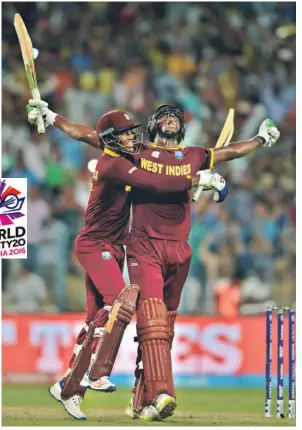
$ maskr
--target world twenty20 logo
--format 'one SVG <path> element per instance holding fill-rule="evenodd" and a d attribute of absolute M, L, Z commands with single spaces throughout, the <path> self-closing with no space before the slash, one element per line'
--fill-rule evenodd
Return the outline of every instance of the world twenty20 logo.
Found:
<path fill-rule="evenodd" d="M 25 200 L 25 197 L 20 196 L 21 192 L 17 189 L 6 184 L 5 180 L 0 180 L 0 225 L 5 226 L 14 224 L 14 220 L 25 216 L 25 214 L 21 212 L 21 210 Z"/>

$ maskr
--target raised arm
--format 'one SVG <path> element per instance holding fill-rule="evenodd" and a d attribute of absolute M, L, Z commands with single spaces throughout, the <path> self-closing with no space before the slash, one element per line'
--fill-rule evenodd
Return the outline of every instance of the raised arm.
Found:
<path fill-rule="evenodd" d="M 44 120 L 45 126 L 52 125 L 59 129 L 75 140 L 81 141 L 88 144 L 93 147 L 103 150 L 103 146 L 100 142 L 98 138 L 96 130 L 90 127 L 78 124 L 71 123 L 66 119 L 60 115 L 52 111 L 48 108 L 48 104 L 44 101 L 40 100 L 30 100 L 27 106 L 28 114 L 28 119 L 31 124 L 35 124 L 38 114 L 41 112 Z"/>
<path fill-rule="evenodd" d="M 260 139 L 262 139 L 258 136 L 248 141 L 233 142 L 227 146 L 218 148 L 214 150 L 213 166 L 219 163 L 232 160 L 238 158 L 245 156 L 262 146 Z"/>
<path fill-rule="evenodd" d="M 68 135 L 72 138 L 83 142 L 88 144 L 93 147 L 98 148 L 103 150 L 103 145 L 98 138 L 96 130 L 90 127 L 78 124 L 74 124 L 70 122 L 58 114 L 55 118 L 53 125 Z"/>
<path fill-rule="evenodd" d="M 277 128 L 273 121 L 268 119 L 263 121 L 259 129 L 259 134 L 250 140 L 231 143 L 227 147 L 215 148 L 213 151 L 214 155 L 213 160 L 213 166 L 219 163 L 232 160 L 238 158 L 240 158 L 247 155 L 255 150 L 260 147 L 269 147 L 273 146 L 280 137 L 280 133 Z"/>

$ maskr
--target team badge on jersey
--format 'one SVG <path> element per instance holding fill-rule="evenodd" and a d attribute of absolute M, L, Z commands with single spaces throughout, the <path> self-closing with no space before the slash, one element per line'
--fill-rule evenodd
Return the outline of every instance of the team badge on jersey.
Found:
<path fill-rule="evenodd" d="M 160 151 L 153 151 L 151 155 L 151 156 L 155 158 L 159 158 L 160 153 L 158 152 Z"/>
<path fill-rule="evenodd" d="M 175 157 L 178 159 L 182 160 L 183 159 L 183 155 L 181 151 L 176 151 L 175 153 Z"/>
<path fill-rule="evenodd" d="M 109 260 L 111 258 L 111 254 L 109 252 L 105 251 L 106 252 L 102 252 L 102 258 L 106 260 Z"/>

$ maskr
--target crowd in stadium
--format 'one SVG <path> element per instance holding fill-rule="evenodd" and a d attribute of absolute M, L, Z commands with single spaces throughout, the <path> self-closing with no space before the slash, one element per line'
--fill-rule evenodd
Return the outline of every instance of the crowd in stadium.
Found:
<path fill-rule="evenodd" d="M 210 203 L 211 196 L 206 194 L 192 208 L 192 226 L 190 241 L 193 251 L 193 259 L 179 312 L 192 314 L 209 313 L 231 317 L 237 314 L 262 312 L 264 303 L 280 302 L 291 305 L 295 303 L 295 134 L 296 126 L 295 45 L 295 4 L 262 2 L 230 3 L 149 3 L 39 2 L 28 9 L 20 3 L 4 3 L 3 11 L 2 65 L 3 69 L 2 148 L 2 177 L 26 177 L 28 182 L 28 260 L 3 262 L 4 311 L 30 312 L 83 310 L 81 303 L 74 301 L 74 293 L 85 295 L 81 283 L 84 274 L 74 258 L 73 242 L 82 225 L 92 173 L 87 168 L 88 161 L 99 156 L 98 151 L 71 139 L 57 129 L 48 127 L 46 135 L 40 135 L 27 122 L 26 106 L 29 95 L 20 50 L 12 23 L 15 12 L 20 12 L 32 37 L 33 44 L 40 52 L 36 65 L 40 91 L 52 110 L 77 123 L 93 125 L 102 114 L 114 107 L 129 110 L 145 128 L 148 118 L 161 102 L 174 102 L 184 107 L 186 118 L 186 134 L 183 145 L 214 147 L 229 108 L 233 107 L 236 113 L 234 141 L 254 137 L 263 118 L 270 118 L 276 122 L 281 133 L 280 141 L 270 152 L 260 149 L 251 156 L 230 163 L 216 170 L 226 178 L 230 192 L 224 204 Z"/>

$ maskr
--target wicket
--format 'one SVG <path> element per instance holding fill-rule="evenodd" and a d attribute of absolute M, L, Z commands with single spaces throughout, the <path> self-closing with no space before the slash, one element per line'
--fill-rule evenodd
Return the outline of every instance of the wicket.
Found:
<path fill-rule="evenodd" d="M 273 340 L 273 312 L 277 311 L 277 418 L 284 418 L 284 313 L 288 312 L 288 326 L 289 330 L 288 345 L 288 352 L 289 370 L 288 374 L 289 381 L 288 414 L 288 418 L 295 418 L 295 335 L 294 331 L 295 327 L 295 312 L 290 307 L 282 306 L 284 307 L 273 306 L 266 308 L 266 372 L 265 370 L 266 385 L 265 417 L 271 418 L 272 414 L 272 362 L 273 356 L 272 352 L 273 348 L 272 344 Z"/>

